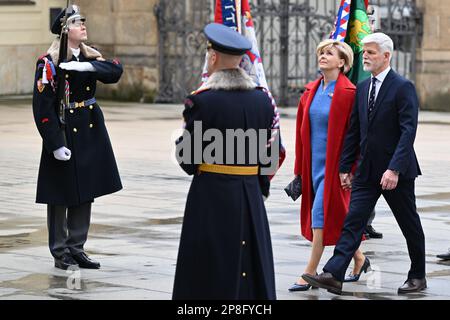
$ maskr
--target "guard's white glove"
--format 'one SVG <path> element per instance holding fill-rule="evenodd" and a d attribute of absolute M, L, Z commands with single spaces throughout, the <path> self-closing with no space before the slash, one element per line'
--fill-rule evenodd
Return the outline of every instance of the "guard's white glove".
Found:
<path fill-rule="evenodd" d="M 69 61 L 71 62 L 62 63 L 58 66 L 62 69 L 67 70 L 72 70 L 82 72 L 95 72 L 96 70 L 94 66 L 91 63 L 87 62 Z"/>
<path fill-rule="evenodd" d="M 54 151 L 53 150 L 54 157 L 58 160 L 62 161 L 66 161 L 70 160 L 71 156 L 71 151 L 67 148 L 63 146 L 63 147 L 60 148 Z"/>

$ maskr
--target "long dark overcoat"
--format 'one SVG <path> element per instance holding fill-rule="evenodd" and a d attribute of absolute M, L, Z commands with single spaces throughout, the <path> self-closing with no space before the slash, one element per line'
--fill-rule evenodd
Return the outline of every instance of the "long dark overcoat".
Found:
<path fill-rule="evenodd" d="M 182 168 L 190 175 L 194 175 L 187 199 L 177 262 L 173 294 L 173 299 L 276 299 L 275 289 L 273 257 L 269 226 L 262 195 L 268 192 L 268 177 L 259 175 L 244 176 L 201 172 L 197 171 L 197 165 L 193 164 L 181 163 Z M 226 129 L 270 129 L 274 114 L 270 99 L 265 92 L 257 89 L 241 90 L 231 90 L 213 89 L 190 95 L 186 101 L 184 116 L 191 139 L 195 139 L 209 129 L 215 128 L 224 134 Z M 194 132 L 194 121 L 202 121 L 202 132 Z M 225 84 L 229 80 L 225 73 Z M 245 150 L 248 156 L 248 144 Z M 208 145 L 204 143 L 203 150 Z M 224 149 L 225 159 L 227 153 Z"/>
<path fill-rule="evenodd" d="M 40 58 L 37 63 L 33 99 L 33 108 L 34 118 L 39 132 L 43 140 L 43 144 L 38 177 L 36 202 L 55 205 L 73 206 L 91 201 L 95 198 L 118 191 L 122 186 L 112 147 L 105 124 L 103 113 L 98 104 L 94 103 L 78 108 L 65 110 L 65 117 L 66 125 L 65 130 L 66 142 L 65 142 L 55 107 L 57 103 L 55 92 L 50 80 L 48 84 L 43 83 L 43 70 L 46 63 L 45 58 L 52 62 L 51 54 Z M 70 102 L 78 102 L 87 101 L 95 97 L 97 80 L 106 83 L 117 83 L 123 71 L 121 64 L 117 61 L 99 60 L 85 57 L 82 52 L 79 57 L 79 62 L 91 62 L 95 68 L 96 72 L 87 72 L 69 71 L 66 79 L 69 84 L 70 96 Z M 71 150 L 71 159 L 67 161 L 61 161 L 54 158 L 53 151 L 64 145 Z M 72 57 L 72 61 L 76 61 L 76 57 Z"/>

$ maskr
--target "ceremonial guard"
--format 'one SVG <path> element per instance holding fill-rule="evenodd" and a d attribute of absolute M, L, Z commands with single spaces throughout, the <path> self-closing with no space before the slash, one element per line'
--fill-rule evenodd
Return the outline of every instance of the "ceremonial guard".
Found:
<path fill-rule="evenodd" d="M 51 32 L 58 35 L 46 54 L 38 59 L 35 76 L 33 99 L 33 111 L 36 124 L 43 141 L 43 145 L 38 178 L 36 203 L 47 204 L 47 217 L 49 237 L 49 247 L 57 268 L 66 269 L 70 267 L 78 267 L 96 269 L 100 268 L 100 264 L 90 259 L 84 251 L 84 245 L 87 239 L 91 214 L 91 204 L 95 198 L 118 191 L 122 188 L 121 182 L 111 144 L 104 121 L 102 112 L 95 98 L 96 80 L 106 83 L 115 83 L 119 81 L 123 71 L 121 64 L 117 60 L 111 61 L 105 60 L 100 52 L 84 43 L 87 39 L 85 19 L 80 13 L 78 7 L 71 5 L 62 11 L 52 25 Z"/>
<path fill-rule="evenodd" d="M 179 164 L 190 175 L 194 175 L 188 196 L 184 216 L 174 284 L 173 299 L 275 299 L 274 267 L 270 232 L 263 197 L 269 194 L 269 176 L 262 175 L 260 157 L 254 165 L 248 160 L 252 154 L 252 146 L 250 142 L 239 150 L 236 146 L 232 149 L 223 147 L 223 159 L 235 159 L 244 153 L 246 161 L 242 164 L 225 162 L 207 163 L 202 155 L 211 145 L 204 142 L 197 155 L 194 147 L 190 156 Z M 257 144 L 267 147 L 274 116 L 274 109 L 269 95 L 261 88 L 257 88 L 253 81 L 239 66 L 243 54 L 251 48 L 251 43 L 239 33 L 221 24 L 213 23 L 205 27 L 204 32 L 208 40 L 207 59 L 209 78 L 201 88 L 187 97 L 183 114 L 186 123 L 184 136 L 177 141 L 177 147 L 188 141 L 194 141 L 211 129 L 222 133 L 224 145 L 229 145 L 227 130 L 263 130 L 270 132 Z M 195 156 L 199 156 L 203 161 L 196 163 Z M 196 129 L 201 124 L 202 130 Z"/>

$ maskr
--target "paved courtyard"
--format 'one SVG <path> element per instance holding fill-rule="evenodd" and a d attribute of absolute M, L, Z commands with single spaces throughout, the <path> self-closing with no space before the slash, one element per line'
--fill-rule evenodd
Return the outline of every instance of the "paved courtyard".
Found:
<path fill-rule="evenodd" d="M 0 106 L 0 299 L 170 299 L 185 201 L 191 178 L 185 175 L 172 158 L 174 131 L 181 127 L 181 105 L 159 105 L 106 102 L 102 104 L 121 175 L 124 188 L 121 192 L 97 199 L 93 205 L 92 224 L 86 250 L 103 265 L 100 270 L 62 271 L 53 267 L 53 260 L 47 248 L 46 207 L 34 203 L 41 142 L 33 121 L 30 99 L 2 99 Z M 450 263 L 439 262 L 435 255 L 446 251 L 450 244 L 450 114 L 422 112 L 415 147 L 424 174 L 416 182 L 417 203 L 426 237 L 428 291 L 410 296 L 397 296 L 397 289 L 404 281 L 410 265 L 405 241 L 386 203 L 379 200 L 374 227 L 385 235 L 383 239 L 366 241 L 361 248 L 371 261 L 375 271 L 364 275 L 357 284 L 344 284 L 344 295 L 336 296 L 323 290 L 289 293 L 287 289 L 303 271 L 309 257 L 310 245 L 299 234 L 299 200 L 294 204 L 282 189 L 292 179 L 294 147 L 295 109 L 286 109 L 282 115 L 282 134 L 288 153 L 287 160 L 273 181 L 270 199 L 266 202 L 272 235 L 275 264 L 277 294 L 279 299 L 310 300 L 325 299 L 450 299 Z M 327 247 L 321 266 L 332 253 L 332 248 Z"/>

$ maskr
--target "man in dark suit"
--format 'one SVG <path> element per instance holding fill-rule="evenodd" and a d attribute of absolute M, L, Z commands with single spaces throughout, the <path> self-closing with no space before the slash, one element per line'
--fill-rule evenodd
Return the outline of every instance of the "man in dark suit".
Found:
<path fill-rule="evenodd" d="M 398 290 L 398 294 L 417 292 L 426 289 L 425 268 L 425 241 L 420 219 L 416 209 L 414 186 L 415 178 L 421 174 L 413 146 L 417 129 L 419 105 L 414 85 L 394 72 L 389 66 L 393 50 L 393 41 L 384 33 L 374 33 L 364 38 L 363 56 L 364 70 L 372 72 L 372 77 L 358 85 L 354 107 L 340 162 L 340 175 L 342 188 L 352 188 L 349 211 L 345 221 L 341 236 L 336 246 L 332 257 L 323 268 L 323 273 L 316 276 L 303 275 L 304 279 L 312 285 L 327 289 L 332 293 L 341 294 L 345 272 L 354 253 L 360 244 L 362 236 L 370 214 L 381 194 L 385 198 L 393 213 L 406 240 L 411 264 L 406 282 Z M 357 158 L 358 164 L 354 179 L 350 168 Z"/>

